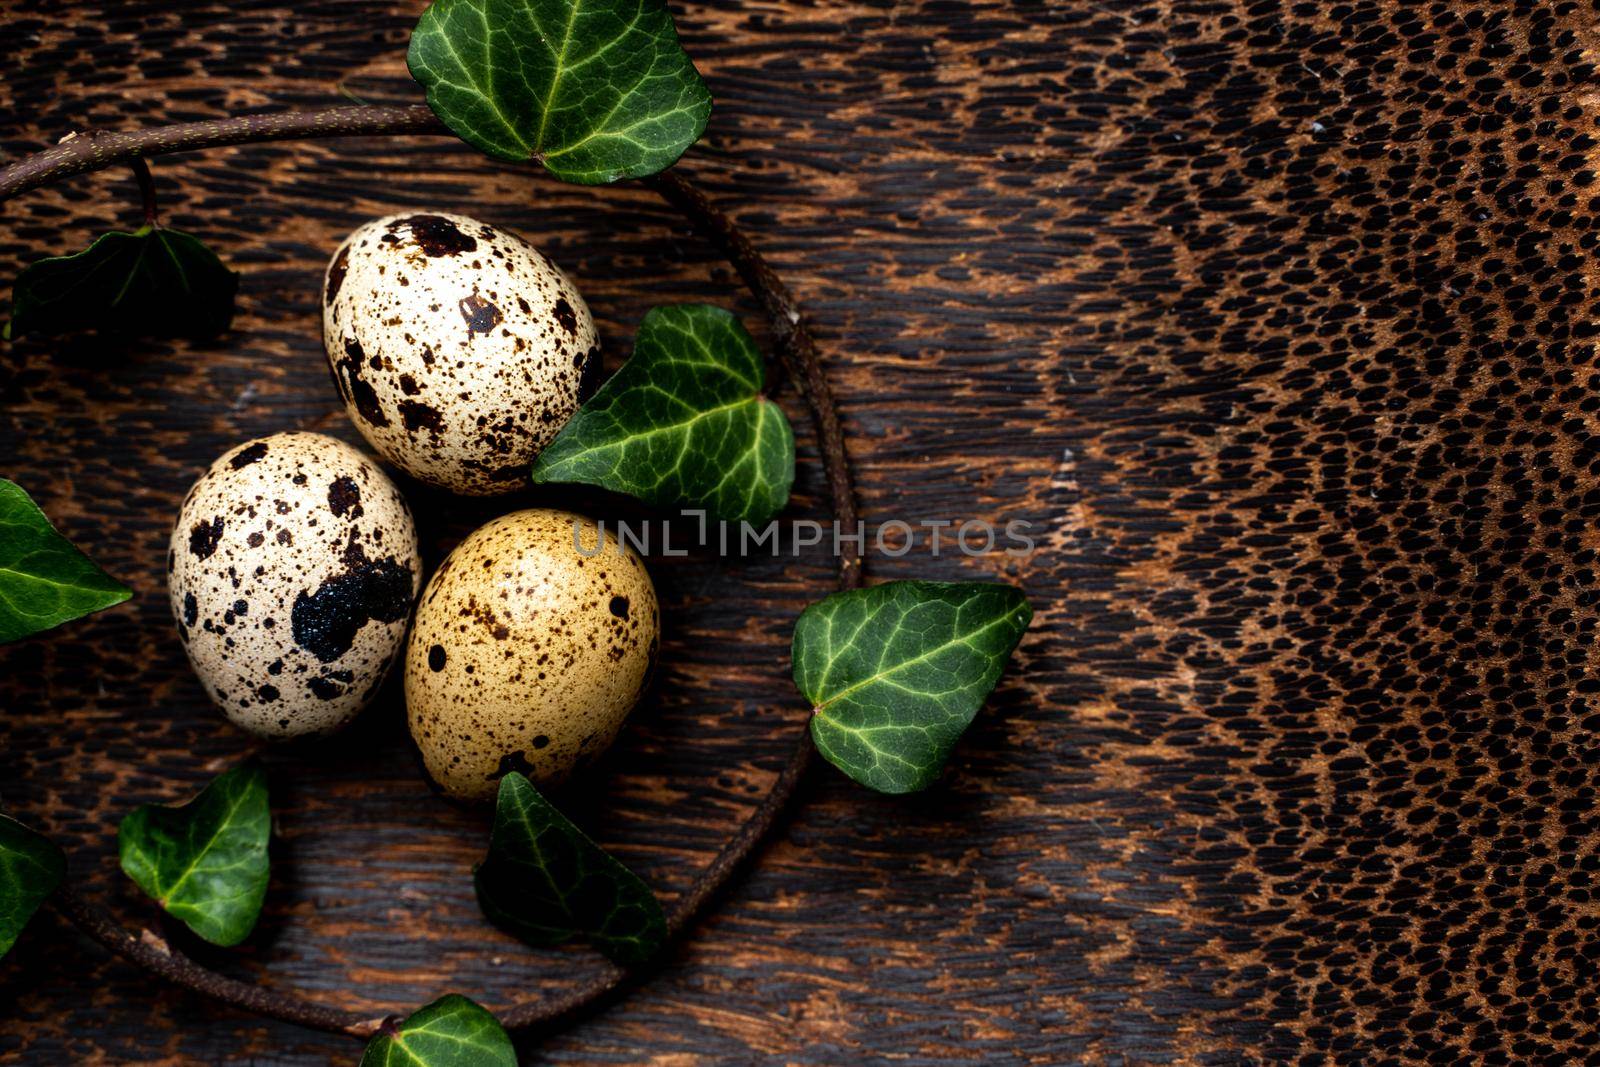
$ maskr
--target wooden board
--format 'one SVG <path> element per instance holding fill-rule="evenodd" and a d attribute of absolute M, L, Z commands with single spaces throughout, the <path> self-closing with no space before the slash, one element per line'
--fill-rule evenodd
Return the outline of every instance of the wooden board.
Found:
<path fill-rule="evenodd" d="M 872 558 L 871 578 L 993 576 L 1022 583 L 1038 612 L 1016 662 L 935 790 L 883 799 L 819 769 L 786 833 L 657 977 L 622 1003 L 527 1052 L 547 1063 L 842 1062 L 1225 1063 L 1288 1059 L 1572 1062 L 1597 1036 L 1596 544 L 1593 12 L 1580 4 L 1243 3 L 767 0 L 673 5 L 719 103 L 708 137 L 682 165 L 751 230 L 810 309 L 837 389 L 868 521 L 978 518 L 1039 524 L 1029 556 Z M 213 345 L 18 344 L 0 348 L 0 471 L 25 485 L 76 541 L 138 591 L 130 605 L 0 652 L 0 789 L 8 807 L 67 842 L 76 876 L 133 924 L 157 921 L 116 870 L 113 826 L 136 803 L 178 800 L 252 746 L 207 707 L 168 620 L 161 563 L 178 500 L 209 460 L 250 435 L 313 427 L 353 440 L 322 365 L 316 296 L 321 265 L 343 234 L 365 219 L 412 206 L 467 211 L 525 233 L 570 270 L 594 307 L 613 367 L 644 310 L 664 300 L 714 300 L 756 314 L 707 245 L 644 191 L 567 189 L 434 139 L 254 147 L 160 160 L 154 168 L 171 223 L 201 234 L 244 273 L 237 330 Z M 532 952 L 485 925 L 470 896 L 486 818 L 433 798 L 415 768 L 394 691 L 336 744 L 269 755 L 279 835 L 267 915 L 246 947 L 203 957 L 226 971 L 378 1014 L 457 989 L 496 1007 L 561 984 L 584 950 Z M 106 3 L 5 5 L 0 144 L 13 156 L 85 127 L 116 128 L 258 109 L 416 99 L 401 62 L 415 3 Z M 765 788 L 805 715 L 787 680 L 791 619 L 828 585 L 828 558 L 656 561 L 669 627 L 662 685 L 592 781 L 561 802 L 665 894 L 681 889 Z M 46 918 L 0 968 L 0 1061 L 31 1064 L 355 1062 L 354 1043 L 253 1019 L 163 988 Z M 112 172 L 29 195 L 3 209 L 2 273 L 136 216 L 130 175 Z M 495 510 L 410 488 L 432 560 Z M 821 515 L 815 450 L 803 439 L 795 515 Z M 578 493 L 519 496 L 610 507 Z"/>

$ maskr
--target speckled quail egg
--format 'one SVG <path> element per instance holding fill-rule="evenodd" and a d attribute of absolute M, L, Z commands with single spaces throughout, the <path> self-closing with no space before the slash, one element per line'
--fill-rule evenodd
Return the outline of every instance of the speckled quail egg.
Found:
<path fill-rule="evenodd" d="M 535 509 L 512 513 L 483 525 L 459 544 L 434 575 L 421 599 L 406 656 L 405 690 L 410 728 L 431 778 L 449 795 L 472 800 L 492 797 L 503 774 L 515 769 L 543 785 L 557 784 L 607 749 L 648 683 L 659 642 L 659 609 L 652 582 L 639 555 L 602 531 L 592 520 L 559 510 Z"/>
<path fill-rule="evenodd" d="M 283 433 L 244 443 L 220 457 L 189 491 L 173 531 L 168 559 L 170 601 L 188 657 L 207 692 L 232 722 L 261 737 L 283 739 L 328 733 L 350 721 L 376 693 L 401 650 L 422 573 L 413 516 L 394 484 L 375 464 L 344 442 L 315 433 Z"/>
<path fill-rule="evenodd" d="M 533 460 L 578 408 L 580 384 L 591 364 L 598 370 L 597 335 L 588 307 L 566 275 L 542 253 L 516 235 L 459 214 L 410 214 L 386 217 L 361 226 L 338 248 L 327 269 L 324 288 L 324 343 L 332 374 L 352 420 L 380 454 L 417 478 L 462 494 L 488 495 L 515 490 L 527 482 Z"/>

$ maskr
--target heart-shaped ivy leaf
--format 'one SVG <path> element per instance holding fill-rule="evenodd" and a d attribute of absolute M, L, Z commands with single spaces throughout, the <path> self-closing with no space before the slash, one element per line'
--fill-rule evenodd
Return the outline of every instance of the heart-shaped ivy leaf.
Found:
<path fill-rule="evenodd" d="M 711 96 L 680 43 L 664 0 L 437 0 L 423 14 L 411 38 L 407 62 L 414 78 L 425 88 L 429 106 L 454 133 L 489 155 L 512 161 L 539 159 L 552 174 L 566 181 L 595 184 L 657 173 L 674 163 L 703 133 L 711 108 Z"/>
<path fill-rule="evenodd" d="M 665 941 L 666 927 L 661 905 L 645 883 L 586 836 L 540 794 L 524 775 L 512 771 L 501 779 L 488 857 L 475 871 L 476 893 L 485 915 L 499 927 L 531 944 L 549 947 L 582 935 L 618 964 L 635 964 L 650 958 Z"/>
<path fill-rule="evenodd" d="M 12 317 L 5 329 L 5 337 L 56 335 L 90 328 L 139 336 L 211 338 L 225 330 L 231 322 L 238 279 L 205 244 L 189 234 L 148 224 L 133 233 L 114 231 L 102 235 L 81 253 L 37 261 L 22 271 L 15 282 Z"/>
<path fill-rule="evenodd" d="M 14 641 L 128 600 L 132 591 L 107 575 L 54 529 L 42 511 L 18 485 L 0 478 L 0 643 Z"/>
<path fill-rule="evenodd" d="M 632 357 L 580 410 L 536 460 L 534 482 L 582 482 L 628 494 L 652 504 L 703 508 L 719 520 L 764 523 L 785 506 L 794 476 L 794 435 L 782 410 L 762 395 L 763 362 L 753 339 L 730 312 L 706 305 L 675 305 L 652 309 L 640 324 Z"/>
<path fill-rule="evenodd" d="M 0 958 L 7 954 L 37 909 L 59 885 L 65 873 L 65 859 L 60 849 L 46 838 L 8 817 L 0 814 Z"/>
<path fill-rule="evenodd" d="M 866 589 L 837 593 L 806 609 L 796 625 L 792 649 L 795 682 L 814 709 L 811 734 L 822 755 L 858 782 L 885 793 L 903 793 L 924 789 L 936 779 L 951 750 L 993 688 L 1033 615 L 1021 591 L 1003 584 L 896 581 Z"/>
<path fill-rule="evenodd" d="M 191 803 L 175 808 L 145 805 L 126 817 L 118 830 L 121 866 L 133 881 L 167 911 L 206 941 L 226 948 L 246 939 L 257 922 L 269 880 L 268 844 L 271 824 L 265 773 L 253 760 L 217 776 Z"/>
<path fill-rule="evenodd" d="M 510 1038 L 492 1014 L 466 997 L 451 994 L 419 1010 L 397 1026 L 387 1026 L 367 1045 L 359 1067 L 517 1067 L 516 1054 Z"/>

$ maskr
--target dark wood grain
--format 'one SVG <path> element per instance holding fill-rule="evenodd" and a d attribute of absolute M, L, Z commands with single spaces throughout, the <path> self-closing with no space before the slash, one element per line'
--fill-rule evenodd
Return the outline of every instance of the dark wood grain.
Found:
<path fill-rule="evenodd" d="M 1595 893 L 1596 440 L 1593 7 L 1575 3 L 885 2 L 674 5 L 719 104 L 707 140 L 682 164 L 750 229 L 811 310 L 837 392 L 868 521 L 979 517 L 1040 525 L 1030 556 L 870 558 L 870 577 L 1004 576 L 1025 586 L 1038 614 L 1013 667 L 936 790 L 899 801 L 866 794 L 824 767 L 786 834 L 659 976 L 605 1013 L 527 1051 L 531 1063 L 1338 1062 L 1575 1062 L 1600 1030 Z M 129 605 L 0 653 L 0 788 L 8 807 L 69 843 L 76 876 L 132 923 L 157 921 L 115 871 L 114 822 L 136 803 L 176 800 L 251 746 L 206 706 L 166 617 L 161 561 L 168 526 L 191 479 L 223 449 L 253 434 L 312 427 L 356 440 L 327 384 L 317 331 L 317 272 L 341 236 L 366 218 L 411 206 L 468 211 L 525 233 L 571 271 L 594 307 L 613 366 L 644 309 L 667 299 L 714 299 L 759 319 L 713 251 L 645 190 L 575 190 L 424 140 L 249 146 L 156 164 L 168 222 L 201 234 L 244 272 L 237 329 L 215 345 L 17 344 L 0 350 L 0 467 L 137 594 Z M 246 947 L 204 957 L 220 968 L 377 1013 L 458 989 L 497 1007 L 565 981 L 570 952 L 533 953 L 482 923 L 466 873 L 483 848 L 485 817 L 432 798 L 415 768 L 393 692 L 335 745 L 268 755 L 280 830 L 267 916 Z M 786 678 L 791 619 L 829 579 L 828 558 L 653 561 L 668 616 L 661 687 L 594 778 L 561 803 L 666 894 L 681 890 L 770 781 L 803 717 Z M 413 102 L 400 59 L 415 4 L 187 5 L 7 4 L 0 145 L 17 155 L 77 130 L 338 102 L 340 83 L 365 100 Z M 353 1044 L 241 1016 L 159 987 L 47 919 L 0 965 L 0 1059 L 21 1063 L 353 1063 Z M 132 175 L 107 173 L 35 193 L 3 209 L 0 271 L 138 217 Z M 435 559 L 496 507 L 408 489 Z M 822 514 L 816 451 L 803 434 L 795 514 Z M 617 502 L 559 492 L 526 496 L 618 513 Z"/>

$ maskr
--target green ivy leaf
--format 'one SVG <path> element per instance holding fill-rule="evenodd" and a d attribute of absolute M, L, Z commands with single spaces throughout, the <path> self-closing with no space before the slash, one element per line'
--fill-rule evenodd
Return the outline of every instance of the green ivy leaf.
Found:
<path fill-rule="evenodd" d="M 593 184 L 654 174 L 673 164 L 703 133 L 711 108 L 711 96 L 680 43 L 664 0 L 437 0 L 423 14 L 411 38 L 407 62 L 434 112 L 459 137 L 493 157 L 514 161 L 539 159 L 552 174 L 566 181 Z"/>
<path fill-rule="evenodd" d="M 83 252 L 41 260 L 25 268 L 15 281 L 12 318 L 5 328 L 6 339 L 23 335 L 52 335 L 93 328 L 142 336 L 213 338 L 231 323 L 238 278 L 199 239 L 179 231 L 147 225 L 132 233 L 114 231 L 101 235 Z"/>
<path fill-rule="evenodd" d="M 652 956 L 666 940 L 666 924 L 660 904 L 645 883 L 597 845 L 548 802 L 522 774 L 513 771 L 501 778 L 488 858 L 475 871 L 476 896 L 490 921 L 530 944 L 549 947 L 582 935 L 618 964 L 640 963 Z"/>
<path fill-rule="evenodd" d="M 250 934 L 259 916 L 269 879 L 268 845 L 271 823 L 265 772 L 252 760 L 217 777 L 190 803 L 174 808 L 145 805 L 124 818 L 119 830 L 121 868 L 150 896 L 204 940 L 225 947 L 238 944 Z"/>
<path fill-rule="evenodd" d="M 385 1028 L 369 1043 L 360 1062 L 360 1067 L 516 1067 L 517 1061 L 512 1041 L 492 1014 L 467 998 L 452 993 L 416 1012 L 395 1028 Z"/>
<path fill-rule="evenodd" d="M 934 781 L 954 746 L 997 681 L 1033 614 L 1021 591 L 1002 584 L 895 581 L 867 589 L 837 593 L 806 609 L 797 623 L 792 648 L 795 682 L 813 708 L 812 737 L 823 756 L 855 780 L 883 793 L 903 793 L 924 789 Z"/>
<path fill-rule="evenodd" d="M 0 958 L 5 956 L 40 905 L 52 894 L 65 875 L 65 858 L 60 849 L 48 839 L 8 817 L 0 814 Z"/>
<path fill-rule="evenodd" d="M 14 641 L 128 600 L 132 591 L 107 575 L 54 529 L 45 514 L 17 484 L 0 478 L 0 643 Z"/>
<path fill-rule="evenodd" d="M 651 309 L 640 325 L 632 357 L 580 410 L 535 461 L 534 482 L 582 482 L 628 494 L 652 504 L 701 507 L 719 520 L 764 523 L 785 506 L 794 477 L 795 452 L 793 433 L 781 409 L 762 395 L 764 365 L 753 339 L 730 312 L 706 305 L 675 305 Z"/>

